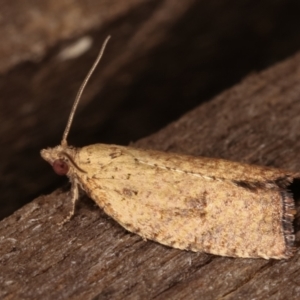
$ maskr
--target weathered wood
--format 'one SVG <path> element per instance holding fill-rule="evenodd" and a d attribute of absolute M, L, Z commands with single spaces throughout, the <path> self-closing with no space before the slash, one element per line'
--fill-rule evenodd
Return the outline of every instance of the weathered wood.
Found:
<path fill-rule="evenodd" d="M 66 189 L 54 191 L 51 195 L 39 197 L 0 223 L 0 299 L 191 299 L 298 299 L 300 294 L 300 255 L 299 248 L 293 258 L 287 261 L 280 261 L 257 259 L 235 259 L 171 249 L 150 241 L 144 241 L 136 235 L 130 234 L 108 217 L 90 200 L 83 196 L 79 204 L 75 217 L 61 228 L 57 225 L 66 215 L 70 207 L 69 194 Z M 218 157 L 299 171 L 300 167 L 300 53 L 290 59 L 261 73 L 250 76 L 236 86 L 224 92 L 219 96 L 195 109 L 159 132 L 134 144 L 136 146 L 198 155 Z M 299 201 L 297 201 L 298 215 L 295 223 L 297 243 L 300 237 Z"/>
<path fill-rule="evenodd" d="M 124 2 L 118 0 L 106 1 L 88 0 L 90 1 L 72 0 L 62 0 L 58 2 L 54 0 L 47 0 L 43 1 L 33 0 L 29 2 L 20 0 L 13 1 L 1 0 L 0 3 L 2 13 L 1 18 L 1 22 L 5 25 L 0 27 L 0 36 L 5 39 L 5 43 L 2 43 L 0 50 L 0 74 L 25 61 L 33 61 L 37 62 L 45 56 L 51 47 L 56 46 L 58 42 L 66 39 L 70 39 L 120 18 L 131 10 L 133 10 L 141 5 L 140 0 L 131 0 Z"/>

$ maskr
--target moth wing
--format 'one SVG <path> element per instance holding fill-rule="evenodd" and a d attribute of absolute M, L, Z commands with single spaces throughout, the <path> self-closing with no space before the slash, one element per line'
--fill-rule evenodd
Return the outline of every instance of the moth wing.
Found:
<path fill-rule="evenodd" d="M 206 252 L 226 256 L 277 258 L 285 258 L 289 250 L 285 238 L 282 224 L 283 212 L 282 208 L 283 198 L 281 191 L 275 183 L 268 188 L 264 185 L 250 188 L 237 183 L 233 173 L 243 171 L 232 167 L 231 162 L 220 160 L 208 165 L 205 158 L 198 158 L 175 154 L 141 150 L 125 147 L 97 144 L 80 149 L 75 161 L 86 173 L 78 173 L 79 179 L 82 186 L 95 202 L 110 216 L 128 230 L 138 234 L 144 238 L 154 240 L 165 245 L 181 249 Z M 279 175 L 267 169 L 256 167 L 246 178 L 259 181 L 258 175 L 263 171 L 265 177 L 259 179 L 272 183 Z M 232 173 L 227 176 L 223 175 L 225 169 Z M 287 192 L 284 197 L 289 197 Z M 236 177 L 241 178 L 237 173 Z"/>

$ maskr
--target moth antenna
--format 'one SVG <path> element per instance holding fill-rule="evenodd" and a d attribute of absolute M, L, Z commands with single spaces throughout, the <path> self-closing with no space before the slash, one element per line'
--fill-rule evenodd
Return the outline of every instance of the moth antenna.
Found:
<path fill-rule="evenodd" d="M 67 147 L 67 137 L 69 133 L 76 109 L 80 100 L 85 87 L 98 64 L 102 57 L 107 44 L 111 36 L 108 36 L 103 43 L 99 53 L 93 65 L 84 80 L 78 91 L 74 102 L 71 110 L 67 124 L 63 134 L 63 138 L 62 139 L 61 144 L 63 147 Z"/>

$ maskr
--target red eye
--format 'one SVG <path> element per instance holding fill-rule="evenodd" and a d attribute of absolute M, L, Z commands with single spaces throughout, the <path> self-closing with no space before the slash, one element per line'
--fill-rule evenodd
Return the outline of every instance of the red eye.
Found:
<path fill-rule="evenodd" d="M 59 175 L 66 175 L 68 173 L 69 169 L 69 167 L 67 163 L 61 159 L 57 159 L 59 160 L 55 160 L 52 166 L 56 174 L 57 173 Z"/>

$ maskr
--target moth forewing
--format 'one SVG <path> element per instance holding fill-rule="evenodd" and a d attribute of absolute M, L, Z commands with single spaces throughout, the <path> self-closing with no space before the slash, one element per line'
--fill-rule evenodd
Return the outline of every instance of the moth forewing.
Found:
<path fill-rule="evenodd" d="M 68 177 L 76 176 L 81 186 L 94 201 L 109 215 L 129 231 L 136 233 L 146 239 L 154 240 L 165 245 L 181 249 L 206 252 L 226 256 L 240 257 L 289 258 L 293 253 L 293 235 L 292 222 L 294 210 L 294 202 L 292 196 L 286 189 L 296 175 L 291 172 L 236 163 L 218 159 L 212 159 L 124 147 L 114 145 L 96 144 L 72 151 Z"/>

